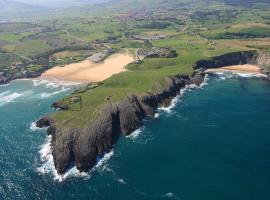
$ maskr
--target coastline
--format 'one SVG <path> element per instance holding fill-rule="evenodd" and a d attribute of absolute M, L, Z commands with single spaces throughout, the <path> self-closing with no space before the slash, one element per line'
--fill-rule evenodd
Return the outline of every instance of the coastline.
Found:
<path fill-rule="evenodd" d="M 47 133 L 52 136 L 53 157 L 56 169 L 59 174 L 64 174 L 66 171 L 70 163 L 75 163 L 75 165 L 79 171 L 87 171 L 96 165 L 96 158 L 102 156 L 110 151 L 114 146 L 121 135 L 128 136 L 143 125 L 143 119 L 146 117 L 154 118 L 156 109 L 170 105 L 171 101 L 179 94 L 180 90 L 189 85 L 194 85 L 198 86 L 202 84 L 205 76 L 205 70 L 200 70 L 191 76 L 176 75 L 165 78 L 167 84 L 157 93 L 150 93 L 144 96 L 130 95 L 118 102 L 111 104 L 113 105 L 106 104 L 100 109 L 99 114 L 94 120 L 90 121 L 87 127 L 80 128 L 64 127 L 59 124 L 51 118 L 45 117 L 38 121 L 38 127 L 49 127 Z M 236 58 L 234 61 L 226 62 L 226 58 L 223 66 L 211 66 L 211 68 L 226 67 L 223 70 L 231 69 L 235 71 L 240 69 L 238 65 L 243 63 L 241 59 Z M 246 71 L 259 73 L 258 67 L 252 67 Z M 63 141 L 70 141 L 67 143 L 63 144 Z M 254 64 L 257 62 L 245 62 Z"/>

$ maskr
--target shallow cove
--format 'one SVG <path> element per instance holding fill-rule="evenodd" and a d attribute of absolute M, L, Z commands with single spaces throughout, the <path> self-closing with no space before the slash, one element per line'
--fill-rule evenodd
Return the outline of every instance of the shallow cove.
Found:
<path fill-rule="evenodd" d="M 184 199 L 192 200 L 203 199 L 270 199 L 269 187 L 270 183 L 270 161 L 269 157 L 270 149 L 270 136 L 269 132 L 270 112 L 270 83 L 260 78 L 241 78 L 231 74 L 227 75 L 220 74 L 210 78 L 208 86 L 185 93 L 173 109 L 159 112 L 159 116 L 156 120 L 146 121 L 143 130 L 132 138 L 122 138 L 114 150 L 114 154 L 108 162 L 91 173 L 92 177 L 86 181 L 81 178 L 69 179 L 62 183 L 55 182 L 50 175 L 41 176 L 36 172 L 36 168 L 42 165 L 38 156 L 39 147 L 44 141 L 45 131 L 35 132 L 29 130 L 30 123 L 50 111 L 47 107 L 56 99 L 61 97 L 65 92 L 41 100 L 38 92 L 45 93 L 46 85 L 36 87 L 37 98 L 32 97 L 29 91 L 33 86 L 28 81 L 24 87 L 20 84 L 0 87 L 0 95 L 7 96 L 6 90 L 20 94 L 26 91 L 25 96 L 18 97 L 11 102 L 0 106 L 1 116 L 0 147 L 0 197 L 7 199 L 72 199 L 76 198 L 85 199 Z"/>

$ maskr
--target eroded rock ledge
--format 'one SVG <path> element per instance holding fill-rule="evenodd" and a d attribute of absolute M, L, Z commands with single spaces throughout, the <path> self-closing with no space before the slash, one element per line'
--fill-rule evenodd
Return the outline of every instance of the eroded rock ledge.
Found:
<path fill-rule="evenodd" d="M 92 168 L 96 163 L 97 159 L 110 151 L 116 143 L 118 139 L 121 135 L 129 135 L 143 125 L 143 119 L 146 117 L 154 117 L 156 110 L 159 106 L 168 106 L 173 98 L 179 94 L 180 90 L 186 86 L 186 85 L 195 84 L 199 86 L 204 80 L 205 74 L 199 72 L 191 76 L 183 76 L 179 75 L 166 78 L 166 85 L 163 90 L 154 94 L 150 93 L 144 96 L 138 96 L 132 95 L 128 96 L 123 100 L 117 103 L 105 105 L 99 116 L 94 122 L 89 122 L 89 125 L 84 128 L 68 128 L 58 127 L 52 119 L 45 117 L 38 121 L 37 124 L 40 128 L 49 127 L 47 133 L 52 136 L 53 155 L 55 166 L 59 174 L 63 174 L 73 162 L 77 168 L 82 171 L 86 171 Z"/>

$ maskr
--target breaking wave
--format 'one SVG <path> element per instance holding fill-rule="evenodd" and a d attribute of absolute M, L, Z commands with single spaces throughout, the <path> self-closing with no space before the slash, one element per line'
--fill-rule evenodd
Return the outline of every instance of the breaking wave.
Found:
<path fill-rule="evenodd" d="M 138 129 L 134 131 L 134 132 L 127 136 L 126 137 L 134 140 L 138 138 L 143 131 L 144 129 L 144 127 L 142 127 Z"/>

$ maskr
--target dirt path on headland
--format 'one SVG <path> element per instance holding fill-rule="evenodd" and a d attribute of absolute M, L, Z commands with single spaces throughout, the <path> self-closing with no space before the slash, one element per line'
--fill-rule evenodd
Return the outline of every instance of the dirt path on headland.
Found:
<path fill-rule="evenodd" d="M 90 82 L 99 82 L 104 80 L 110 77 L 115 74 L 125 71 L 125 66 L 134 61 L 134 56 L 127 53 L 118 53 L 109 57 L 103 62 L 97 64 L 93 63 L 88 60 L 85 60 L 79 63 L 70 64 L 63 67 L 58 66 L 51 69 L 43 73 L 41 77 L 46 78 L 52 78 L 66 81 L 83 82 L 87 83 Z"/>
<path fill-rule="evenodd" d="M 219 68 L 207 69 L 206 72 L 218 72 L 231 71 L 235 71 L 239 72 L 248 73 L 260 74 L 261 72 L 261 70 L 259 66 L 250 64 L 245 64 L 247 65 L 239 65 L 223 67 Z"/>

